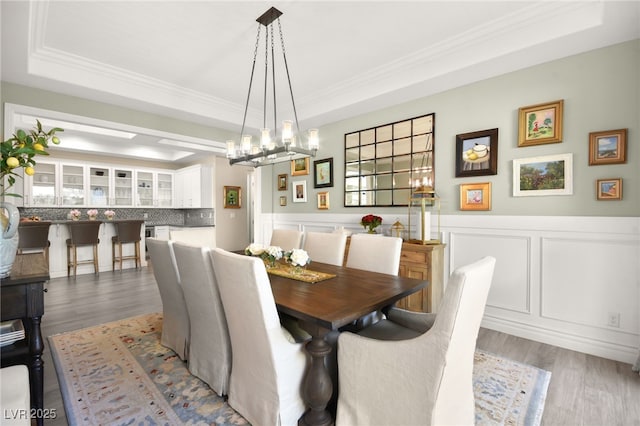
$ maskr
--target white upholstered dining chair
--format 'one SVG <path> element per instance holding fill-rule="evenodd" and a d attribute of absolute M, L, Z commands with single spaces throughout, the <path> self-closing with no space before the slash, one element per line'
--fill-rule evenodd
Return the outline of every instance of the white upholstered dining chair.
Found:
<path fill-rule="evenodd" d="M 303 234 L 302 232 L 296 230 L 282 229 L 274 229 L 271 236 L 270 245 L 275 246 L 281 247 L 285 251 L 289 251 L 293 249 L 297 249 L 301 247 Z"/>
<path fill-rule="evenodd" d="M 161 297 L 163 309 L 163 325 L 160 344 L 173 350 L 183 361 L 188 359 L 190 329 L 189 318 L 174 254 L 172 242 L 153 238 L 146 238 L 145 243 L 150 255 L 151 266 Z"/>
<path fill-rule="evenodd" d="M 228 394 L 231 366 L 231 348 L 225 312 L 222 303 L 209 248 L 194 246 L 177 242 L 173 244 L 178 268 L 184 293 L 191 326 L 191 335 L 188 368 L 191 373 L 205 382 L 220 396 Z"/>
<path fill-rule="evenodd" d="M 495 258 L 486 257 L 472 264 L 456 269 L 450 277 L 438 314 L 417 313 L 393 308 L 387 318 L 355 334 L 346 332 L 341 334 L 338 341 L 339 391 L 336 425 L 392 424 L 449 425 L 473 425 L 475 408 L 472 377 L 476 341 L 495 267 Z"/>
<path fill-rule="evenodd" d="M 281 326 L 267 273 L 262 261 L 258 258 L 231 253 L 220 249 L 214 249 L 212 255 L 221 296 L 225 308 L 232 346 L 233 366 L 232 367 L 228 403 L 253 425 L 296 425 L 305 410 L 305 405 L 301 397 L 302 380 L 306 369 L 307 358 L 302 344 L 293 342 L 285 328 Z"/>
<path fill-rule="evenodd" d="M 306 232 L 304 240 L 304 249 L 308 254 L 312 261 L 330 264 L 338 266 L 342 266 L 344 261 L 344 255 L 347 239 L 347 235 L 342 233 Z"/>
<path fill-rule="evenodd" d="M 402 239 L 397 237 L 389 237 L 381 235 L 357 234 L 352 234 L 346 264 L 347 267 L 398 276 L 402 245 Z M 385 317 L 382 312 L 377 311 L 363 317 L 356 321 L 354 329 L 359 329 L 374 323 Z"/>
<path fill-rule="evenodd" d="M 347 257 L 346 266 L 352 268 L 393 275 L 398 275 L 402 244 L 402 239 L 397 237 L 391 237 L 380 235 L 358 234 L 352 234 Z"/>

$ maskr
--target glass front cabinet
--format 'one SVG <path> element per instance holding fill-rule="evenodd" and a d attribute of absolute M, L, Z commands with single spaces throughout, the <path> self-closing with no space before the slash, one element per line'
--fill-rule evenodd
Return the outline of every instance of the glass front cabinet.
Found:
<path fill-rule="evenodd" d="M 138 207 L 156 207 L 171 208 L 173 205 L 173 173 L 163 173 L 159 172 L 138 170 L 136 173 L 136 201 L 135 205 Z"/>
<path fill-rule="evenodd" d="M 81 206 L 85 205 L 86 196 L 85 185 L 85 166 L 60 163 L 52 163 L 38 162 L 36 166 L 34 175 L 25 180 L 26 188 L 24 201 L 25 205 L 34 207 L 43 206 Z"/>

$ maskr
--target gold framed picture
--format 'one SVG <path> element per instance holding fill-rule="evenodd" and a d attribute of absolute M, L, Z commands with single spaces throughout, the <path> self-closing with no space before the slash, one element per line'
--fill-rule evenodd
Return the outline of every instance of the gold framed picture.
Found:
<path fill-rule="evenodd" d="M 223 195 L 224 199 L 224 208 L 241 208 L 241 187 L 237 186 L 224 186 L 224 191 Z"/>
<path fill-rule="evenodd" d="M 518 146 L 523 147 L 536 145 L 562 142 L 563 112 L 563 100 L 560 100 L 552 102 L 524 107 L 519 108 L 519 129 Z"/>
<path fill-rule="evenodd" d="M 323 210 L 328 210 L 330 206 L 329 197 L 329 192 L 319 192 L 317 195 L 317 203 L 318 209 Z"/>
<path fill-rule="evenodd" d="M 304 158 L 291 160 L 291 175 L 293 176 L 308 175 L 310 171 L 310 162 L 308 157 Z"/>
<path fill-rule="evenodd" d="M 279 198 L 280 206 L 286 206 L 287 204 L 287 200 L 286 196 L 280 196 Z"/>
<path fill-rule="evenodd" d="M 597 200 L 622 200 L 622 178 L 613 178 L 611 179 L 598 179 L 596 182 L 596 188 Z"/>
<path fill-rule="evenodd" d="M 287 190 L 288 184 L 288 175 L 286 174 L 279 174 L 277 180 L 277 185 L 278 191 L 283 191 Z"/>
<path fill-rule="evenodd" d="M 620 164 L 626 163 L 626 152 L 627 128 L 607 131 L 593 132 L 589 134 L 589 165 Z"/>
<path fill-rule="evenodd" d="M 485 182 L 481 183 L 460 184 L 460 210 L 469 210 L 476 211 L 491 210 L 491 182 Z"/>

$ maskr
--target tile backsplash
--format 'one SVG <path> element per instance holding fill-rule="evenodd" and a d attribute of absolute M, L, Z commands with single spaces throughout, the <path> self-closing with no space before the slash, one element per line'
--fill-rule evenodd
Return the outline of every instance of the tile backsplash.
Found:
<path fill-rule="evenodd" d="M 144 219 L 147 226 L 152 225 L 165 225 L 208 226 L 215 225 L 215 213 L 214 209 L 167 209 L 113 208 L 98 208 L 98 219 L 106 219 L 104 216 L 104 211 L 109 209 L 115 211 L 115 219 Z M 41 220 L 67 220 L 71 208 L 29 208 L 19 207 L 21 217 L 39 216 Z M 81 218 L 87 218 L 87 211 L 90 208 L 80 208 Z"/>

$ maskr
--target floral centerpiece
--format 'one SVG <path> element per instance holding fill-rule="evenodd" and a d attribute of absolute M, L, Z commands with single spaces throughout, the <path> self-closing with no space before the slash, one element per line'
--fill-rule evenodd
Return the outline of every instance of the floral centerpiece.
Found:
<path fill-rule="evenodd" d="M 71 219 L 74 220 L 79 220 L 81 215 L 81 213 L 79 210 L 75 209 L 72 209 L 69 214 Z"/>
<path fill-rule="evenodd" d="M 275 267 L 275 263 L 283 257 L 283 249 L 277 246 L 265 246 L 255 243 L 251 243 L 244 251 L 245 255 L 260 257 L 265 263 L 266 267 Z"/>
<path fill-rule="evenodd" d="M 369 214 L 362 217 L 360 224 L 366 229 L 368 228 L 367 232 L 372 234 L 375 233 L 375 228 L 381 225 L 382 223 L 382 217 L 371 214 Z"/>
<path fill-rule="evenodd" d="M 281 247 L 275 246 L 266 246 L 261 256 L 267 266 L 271 267 L 275 267 L 275 262 L 283 257 L 283 251 Z"/>
<path fill-rule="evenodd" d="M 109 220 L 111 220 L 113 219 L 115 215 L 115 211 L 111 210 L 108 210 L 104 211 L 104 213 L 105 217 Z"/>
<path fill-rule="evenodd" d="M 250 245 L 246 247 L 244 251 L 245 255 L 252 256 L 261 256 L 264 251 L 264 247 L 262 244 L 252 243 Z"/>
<path fill-rule="evenodd" d="M 297 273 L 301 273 L 303 268 L 311 262 L 311 260 L 308 254 L 305 250 L 301 249 L 293 249 L 290 251 L 286 252 L 284 256 L 287 263 L 293 266 L 292 272 Z"/>
<path fill-rule="evenodd" d="M 87 212 L 87 214 L 89 218 L 89 220 L 94 220 L 97 218 L 98 212 L 96 209 L 89 209 Z"/>

